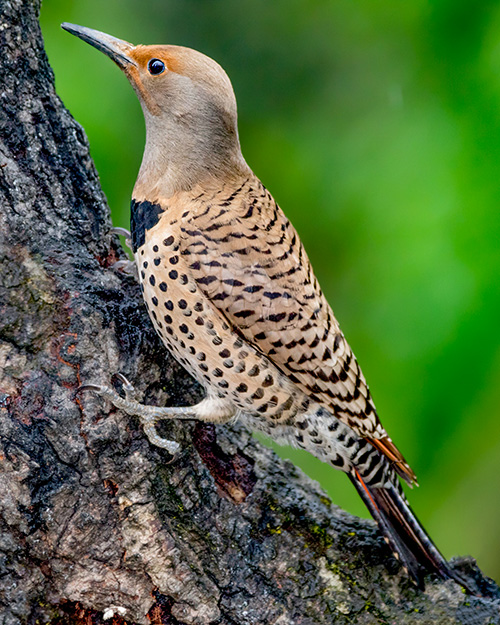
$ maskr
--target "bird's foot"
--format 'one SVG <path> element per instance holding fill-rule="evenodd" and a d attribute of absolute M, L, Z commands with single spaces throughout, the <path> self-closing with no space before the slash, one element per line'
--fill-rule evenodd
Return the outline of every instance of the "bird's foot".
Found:
<path fill-rule="evenodd" d="M 138 279 L 137 267 L 135 261 L 125 260 L 120 260 L 111 265 L 112 269 L 121 271 L 126 274 L 134 277 Z"/>
<path fill-rule="evenodd" d="M 135 277 L 137 281 L 139 278 L 136 263 L 131 260 L 119 260 L 112 265 L 111 268 L 122 272 L 127 275 Z M 131 239 L 131 235 L 130 231 L 120 227 L 113 227 L 110 231 L 114 234 L 125 237 L 125 244 L 133 255 Z"/>
<path fill-rule="evenodd" d="M 131 232 L 125 229 L 126 228 L 117 227 L 113 227 L 112 229 L 111 227 L 111 232 L 116 235 L 125 237 L 125 244 L 132 252 Z"/>
<path fill-rule="evenodd" d="M 148 439 L 154 445 L 167 450 L 172 456 L 176 456 L 180 448 L 179 443 L 160 437 L 156 430 L 156 422 L 165 419 L 176 418 L 191 419 L 195 417 L 190 407 L 160 407 L 142 404 L 136 400 L 136 392 L 132 384 L 122 374 L 118 373 L 112 376 L 112 381 L 119 381 L 124 396 L 120 395 L 113 387 L 89 384 L 80 386 L 77 392 L 91 390 L 109 401 L 116 407 L 131 415 L 138 416 Z"/>

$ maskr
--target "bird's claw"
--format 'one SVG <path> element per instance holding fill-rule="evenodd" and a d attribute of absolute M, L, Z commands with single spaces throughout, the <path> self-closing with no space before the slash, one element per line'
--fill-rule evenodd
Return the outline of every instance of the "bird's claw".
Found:
<path fill-rule="evenodd" d="M 75 395 L 85 391 L 92 391 L 110 401 L 114 405 L 120 408 L 123 408 L 122 404 L 127 400 L 122 398 L 116 390 L 105 385 L 83 384 L 75 391 Z"/>
<path fill-rule="evenodd" d="M 126 244 L 128 248 L 132 250 L 131 233 L 131 232 L 124 228 L 120 227 L 113 227 L 110 232 L 119 236 L 123 236 L 125 239 L 125 244 Z"/>
<path fill-rule="evenodd" d="M 124 236 L 127 240 L 131 238 L 131 233 L 127 229 L 120 227 L 114 227 L 110 229 L 112 233 L 120 236 Z"/>
<path fill-rule="evenodd" d="M 136 391 L 134 387 L 126 377 L 121 373 L 118 372 L 113 374 L 111 379 L 114 387 L 118 381 L 125 396 L 125 400 L 131 402 L 136 400 Z"/>
<path fill-rule="evenodd" d="M 130 414 L 141 414 L 129 410 L 135 406 L 142 407 L 136 399 L 136 391 L 134 387 L 124 375 L 120 373 L 114 373 L 111 378 L 112 387 L 101 385 L 88 384 L 82 385 L 77 389 L 76 394 L 85 391 L 92 391 L 108 400 L 117 407 L 124 410 Z M 120 393 L 120 390 L 123 394 L 123 397 Z"/>
<path fill-rule="evenodd" d="M 75 394 L 79 394 L 81 392 L 89 390 L 96 391 L 98 392 L 101 387 L 97 385 L 89 384 L 85 384 L 80 386 L 76 389 Z"/>
<path fill-rule="evenodd" d="M 136 262 L 129 260 L 120 260 L 113 263 L 110 267 L 114 270 L 121 271 L 128 275 L 137 276 Z"/>
<path fill-rule="evenodd" d="M 111 378 L 112 386 L 119 384 L 123 396 L 114 388 L 102 385 L 86 384 L 80 386 L 75 392 L 75 396 L 83 391 L 92 391 L 111 402 L 115 406 L 128 414 L 138 416 L 148 439 L 152 444 L 168 451 L 172 458 L 166 462 L 168 464 L 172 463 L 177 459 L 180 449 L 179 443 L 160 437 L 156 430 L 156 425 L 158 418 L 154 413 L 155 407 L 140 404 L 136 399 L 136 391 L 134 387 L 126 377 L 120 373 L 114 373 Z"/>

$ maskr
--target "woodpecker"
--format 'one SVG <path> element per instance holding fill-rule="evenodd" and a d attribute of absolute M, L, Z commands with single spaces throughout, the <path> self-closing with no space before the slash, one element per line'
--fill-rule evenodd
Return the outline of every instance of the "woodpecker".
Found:
<path fill-rule="evenodd" d="M 135 400 L 133 386 L 121 375 L 124 397 L 108 386 L 88 385 L 82 388 L 93 390 L 127 413 L 139 416 L 150 442 L 176 454 L 179 444 L 159 437 L 154 426 L 162 419 L 194 419 L 222 424 L 236 418 L 280 443 L 302 448 L 348 475 L 396 556 L 421 588 L 426 572 L 465 582 L 453 571 L 413 514 L 397 477 L 416 485 L 416 476 L 380 422 L 366 380 L 319 285 L 298 234 L 265 187 L 253 173 L 242 156 L 238 134 L 236 101 L 230 80 L 222 68 L 210 58 L 194 50 L 172 45 L 135 45 L 86 27 L 64 23 L 61 27 L 105 53 L 123 70 L 141 102 L 146 124 L 146 145 L 131 204 L 131 241 L 144 300 L 155 329 L 170 352 L 205 389 L 205 399 L 191 407 L 148 407 Z"/>

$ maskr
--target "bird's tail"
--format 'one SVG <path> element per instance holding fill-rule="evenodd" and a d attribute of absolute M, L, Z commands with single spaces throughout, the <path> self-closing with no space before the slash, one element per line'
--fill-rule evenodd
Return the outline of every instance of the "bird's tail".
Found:
<path fill-rule="evenodd" d="M 426 532 L 408 504 L 398 480 L 395 476 L 392 484 L 382 487 L 374 487 L 367 484 L 356 470 L 353 474 L 349 474 L 350 478 L 371 514 L 376 521 L 390 547 L 420 588 L 424 587 L 423 580 L 425 573 L 435 573 L 444 579 L 452 579 L 467 588 L 466 583 L 458 574 L 453 571 Z"/>

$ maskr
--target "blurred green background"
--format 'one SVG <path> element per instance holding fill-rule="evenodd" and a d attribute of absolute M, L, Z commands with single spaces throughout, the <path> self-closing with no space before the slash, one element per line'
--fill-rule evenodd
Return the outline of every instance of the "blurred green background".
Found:
<path fill-rule="evenodd" d="M 87 133 L 115 225 L 128 226 L 130 195 L 142 154 L 144 138 L 142 114 L 135 95 L 120 71 L 105 56 L 59 29 L 64 20 L 96 28 L 136 43 L 173 43 L 197 48 L 219 61 L 231 77 L 238 98 L 241 142 L 246 159 L 292 220 L 306 245 L 321 283 L 369 381 L 382 421 L 419 476 L 421 487 L 410 494 L 414 508 L 445 555 L 473 554 L 488 575 L 500 580 L 500 290 L 500 5 L 496 2 L 435 1 L 261 0 L 84 0 L 44 0 L 41 23 L 60 96 Z M 354 513 L 368 516 L 346 477 L 305 454 L 281 450 L 324 486 L 334 501 Z"/>

